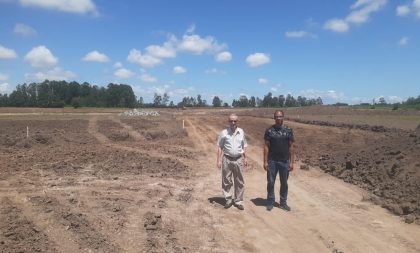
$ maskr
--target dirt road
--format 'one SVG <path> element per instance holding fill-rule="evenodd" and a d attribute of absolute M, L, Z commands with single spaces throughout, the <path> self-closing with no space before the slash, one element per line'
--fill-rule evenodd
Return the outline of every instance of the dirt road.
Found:
<path fill-rule="evenodd" d="M 220 195 L 220 190 L 214 187 L 220 184 L 220 173 L 215 166 L 215 156 L 214 139 L 218 132 L 215 128 L 198 120 L 188 120 L 189 133 L 198 144 L 208 154 L 205 158 L 207 166 L 201 169 L 209 172 L 205 182 L 200 183 L 203 197 L 201 200 L 205 206 L 206 196 L 212 196 L 216 199 L 209 211 L 212 215 L 221 217 L 221 225 L 220 230 L 228 246 L 224 250 L 228 252 L 383 252 L 420 252 L 420 226 L 404 224 L 400 218 L 392 215 L 384 209 L 367 202 L 362 201 L 366 192 L 352 185 L 347 184 L 329 175 L 314 169 L 306 170 L 297 169 L 293 171 L 289 180 L 289 203 L 292 208 L 292 212 L 285 212 L 276 207 L 272 212 L 265 211 L 265 202 L 266 192 L 265 188 L 266 176 L 262 169 L 256 170 L 248 170 L 245 174 L 246 185 L 245 202 L 245 211 L 241 212 L 235 208 L 224 210 L 222 206 L 224 202 Z M 262 145 L 251 145 L 248 152 L 250 158 L 256 163 L 258 168 L 262 168 Z M 277 181 L 276 190 L 278 195 L 279 186 Z"/>

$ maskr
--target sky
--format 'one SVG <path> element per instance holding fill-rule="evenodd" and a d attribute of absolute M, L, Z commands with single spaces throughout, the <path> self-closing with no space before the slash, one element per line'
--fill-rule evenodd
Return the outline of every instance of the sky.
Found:
<path fill-rule="evenodd" d="M 261 97 L 270 92 L 275 96 L 288 94 L 310 98 L 321 97 L 326 105 L 340 102 L 355 104 L 376 101 L 383 96 L 388 103 L 399 102 L 420 95 L 420 0 L 296 0 L 292 1 L 202 0 L 116 0 L 0 0 L 0 93 L 11 93 L 18 84 L 56 80 L 84 82 L 105 87 L 111 82 L 131 85 L 137 97 L 143 97 L 145 102 L 151 102 L 155 93 L 162 95 L 166 92 L 176 104 L 184 97 L 201 95 L 210 105 L 214 95 L 229 103 L 243 95 Z"/>

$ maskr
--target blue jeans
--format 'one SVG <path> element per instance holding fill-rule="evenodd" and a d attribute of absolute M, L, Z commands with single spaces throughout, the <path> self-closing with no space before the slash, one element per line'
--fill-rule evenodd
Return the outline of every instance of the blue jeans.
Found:
<path fill-rule="evenodd" d="M 267 174 L 267 205 L 274 205 L 275 200 L 275 196 L 274 189 L 277 172 L 279 175 L 281 187 L 280 185 L 280 204 L 287 204 L 288 185 L 287 181 L 289 176 L 288 161 L 275 161 L 269 160 Z"/>

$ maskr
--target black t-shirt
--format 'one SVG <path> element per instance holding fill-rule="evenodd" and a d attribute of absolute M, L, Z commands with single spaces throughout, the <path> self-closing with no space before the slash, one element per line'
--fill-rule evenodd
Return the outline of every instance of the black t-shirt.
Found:
<path fill-rule="evenodd" d="M 278 126 L 274 125 L 265 130 L 264 140 L 269 142 L 269 160 L 280 161 L 289 160 L 289 141 L 294 142 L 294 135 L 292 129 L 285 126 Z"/>

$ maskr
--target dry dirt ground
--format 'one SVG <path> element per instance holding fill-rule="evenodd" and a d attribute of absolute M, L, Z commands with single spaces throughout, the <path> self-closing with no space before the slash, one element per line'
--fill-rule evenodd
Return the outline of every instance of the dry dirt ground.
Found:
<path fill-rule="evenodd" d="M 296 167 L 289 179 L 289 201 L 292 211 L 287 213 L 276 207 L 271 213 L 265 210 L 266 176 L 262 168 L 262 138 L 264 131 L 273 121 L 270 117 L 271 110 L 238 111 L 240 118 L 239 124 L 248 136 L 250 164 L 245 170 L 245 212 L 233 207 L 225 211 L 221 190 L 221 175 L 215 164 L 217 134 L 226 126 L 226 119 L 231 110 L 162 110 L 160 117 L 122 117 L 114 112 L 102 111 L 76 113 L 51 111 L 41 114 L 37 111 L 13 110 L 0 115 L 0 252 L 329 252 L 420 252 L 420 172 L 420 132 L 412 127 L 389 128 L 385 127 L 347 127 L 336 123 L 322 126 L 317 122 L 285 122 L 295 130 L 297 157 Z"/>

